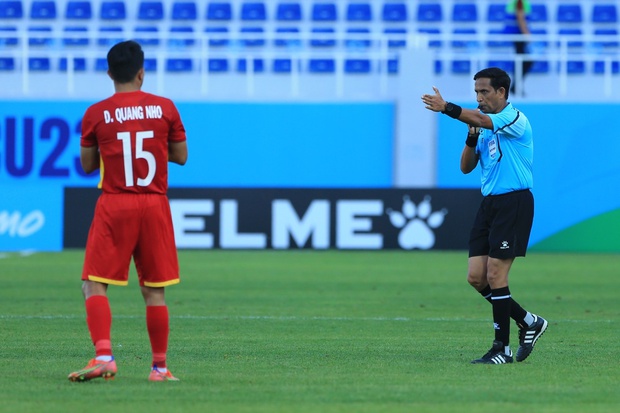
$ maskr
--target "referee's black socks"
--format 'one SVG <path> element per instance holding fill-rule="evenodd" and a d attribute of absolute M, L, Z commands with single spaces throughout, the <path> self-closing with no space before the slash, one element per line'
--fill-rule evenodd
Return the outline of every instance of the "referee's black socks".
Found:
<path fill-rule="evenodd" d="M 529 325 L 529 323 L 525 322 L 525 318 L 528 316 L 528 312 L 521 307 L 518 302 L 516 302 L 511 296 L 511 301 L 510 316 L 521 328 L 525 327 Z M 488 284 L 484 289 L 478 292 L 490 303 L 492 303 L 492 290 Z"/>
<path fill-rule="evenodd" d="M 491 300 L 493 311 L 493 317 L 495 333 L 495 340 L 503 343 L 505 347 L 509 347 L 510 337 L 510 318 L 512 302 L 509 287 L 504 287 L 491 290 Z"/>

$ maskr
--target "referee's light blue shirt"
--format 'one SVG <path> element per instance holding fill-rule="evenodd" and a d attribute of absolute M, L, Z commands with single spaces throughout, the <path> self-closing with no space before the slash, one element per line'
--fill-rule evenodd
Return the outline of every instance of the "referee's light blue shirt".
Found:
<path fill-rule="evenodd" d="M 514 191 L 533 188 L 532 166 L 533 162 L 533 138 L 531 125 L 526 116 L 509 103 L 499 114 L 486 114 L 491 118 L 494 130 L 482 129 L 480 135 L 476 149 L 482 170 L 481 179 L 481 189 L 482 195 L 498 195 Z"/>

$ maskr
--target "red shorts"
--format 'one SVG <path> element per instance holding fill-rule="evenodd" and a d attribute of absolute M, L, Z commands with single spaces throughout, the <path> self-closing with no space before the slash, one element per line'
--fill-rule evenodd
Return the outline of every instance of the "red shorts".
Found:
<path fill-rule="evenodd" d="M 82 279 L 115 285 L 127 285 L 130 261 L 133 256 L 140 285 L 150 287 L 165 287 L 179 282 L 179 268 L 168 196 L 156 194 L 102 194 L 98 199 L 88 237 L 86 248 Z"/>

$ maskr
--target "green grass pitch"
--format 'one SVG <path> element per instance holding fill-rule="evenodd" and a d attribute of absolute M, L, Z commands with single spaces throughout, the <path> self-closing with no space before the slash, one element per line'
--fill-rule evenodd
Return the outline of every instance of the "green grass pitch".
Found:
<path fill-rule="evenodd" d="M 114 381 L 69 382 L 66 374 L 84 366 L 93 353 L 85 321 L 80 278 L 83 250 L 58 253 L 0 254 L 0 412 L 9 412 L 295 412 L 537 412 L 620 412 L 620 255 L 608 254 L 572 255 L 533 253 L 514 262 L 510 280 L 512 294 L 523 306 L 549 319 L 550 326 L 526 362 L 497 366 L 471 365 L 469 361 L 486 353 L 493 339 L 490 305 L 466 283 L 466 252 L 210 251 L 180 251 L 182 283 L 166 290 L 171 317 L 169 365 L 180 383 L 148 383 L 150 353 L 144 318 L 144 307 L 133 269 L 129 287 L 109 287 L 113 315 L 112 338 L 119 371 Z M 517 331 L 512 324 L 512 349 L 518 346 Z"/>

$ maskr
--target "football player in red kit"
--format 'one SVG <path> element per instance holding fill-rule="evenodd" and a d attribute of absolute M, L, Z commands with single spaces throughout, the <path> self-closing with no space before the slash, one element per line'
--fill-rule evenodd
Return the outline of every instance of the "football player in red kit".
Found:
<path fill-rule="evenodd" d="M 133 41 L 126 41 L 114 45 L 107 54 L 108 74 L 114 83 L 115 91 L 114 95 L 89 107 L 83 118 L 80 156 L 83 169 L 88 173 L 100 169 L 99 187 L 102 191 L 97 203 L 87 242 L 82 276 L 88 329 L 95 348 L 95 356 L 85 368 L 69 375 L 69 381 L 85 381 L 99 377 L 110 379 L 116 375 L 117 367 L 112 353 L 111 334 L 111 311 L 107 296 L 108 285 L 127 285 L 130 262 L 133 257 L 146 307 L 146 323 L 152 351 L 152 367 L 149 377 L 150 381 L 177 381 L 168 368 L 166 359 L 169 331 L 169 313 L 164 297 L 165 287 L 179 283 L 179 268 L 169 203 L 167 196 L 168 178 L 168 161 L 183 165 L 187 159 L 186 133 L 179 114 L 171 100 L 141 91 L 144 78 L 144 54 L 139 44 Z"/>

